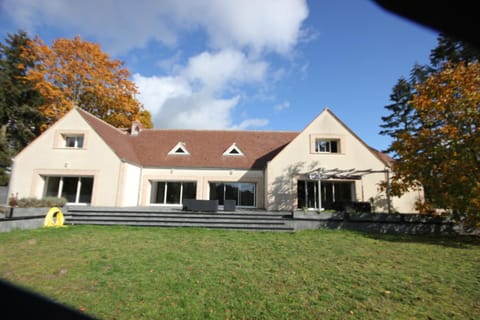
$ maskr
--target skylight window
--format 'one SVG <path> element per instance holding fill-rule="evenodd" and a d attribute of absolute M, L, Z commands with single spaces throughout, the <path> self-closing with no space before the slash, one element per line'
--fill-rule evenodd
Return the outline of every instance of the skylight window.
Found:
<path fill-rule="evenodd" d="M 167 154 L 172 155 L 188 155 L 190 154 L 186 148 L 185 145 L 185 143 L 181 142 L 179 142 L 175 147 L 171 149 L 171 151 Z"/>
<path fill-rule="evenodd" d="M 242 151 L 238 148 L 234 142 L 224 153 L 223 155 L 227 156 L 231 155 L 232 156 L 242 156 L 244 155 Z"/>

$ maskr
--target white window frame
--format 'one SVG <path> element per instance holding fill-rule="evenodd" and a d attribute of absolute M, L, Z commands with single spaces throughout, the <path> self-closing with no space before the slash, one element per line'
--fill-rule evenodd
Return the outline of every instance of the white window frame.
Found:
<path fill-rule="evenodd" d="M 341 146 L 340 139 L 333 139 L 329 138 L 323 139 L 325 138 L 316 138 L 314 142 L 314 153 L 319 153 L 336 154 L 340 154 L 341 152 Z M 332 151 L 332 143 L 333 141 L 336 145 L 336 151 Z M 324 143 L 325 149 L 326 150 L 320 150 L 321 148 L 321 144 Z"/>
<path fill-rule="evenodd" d="M 241 150 L 236 144 L 237 143 L 233 143 L 223 154 L 225 156 L 244 156 L 244 154 Z M 236 150 L 236 153 L 233 153 L 234 150 Z"/>
<path fill-rule="evenodd" d="M 84 134 L 63 134 L 64 146 L 65 148 L 74 149 L 83 149 L 84 147 L 85 142 L 85 138 Z M 69 141 L 70 141 L 73 140 L 73 145 L 71 146 L 69 145 Z"/>
<path fill-rule="evenodd" d="M 151 186 L 151 193 L 149 203 L 149 205 L 156 206 L 182 206 L 184 197 L 183 191 L 184 187 L 184 183 L 194 183 L 195 185 L 195 192 L 197 191 L 197 187 L 198 185 L 197 181 L 181 181 L 173 180 L 175 181 L 163 180 L 150 180 Z M 170 183 L 180 183 L 180 193 L 179 200 L 180 198 L 180 203 L 167 203 L 168 185 Z M 152 202 L 153 191 L 155 191 L 155 193 L 158 193 L 158 187 L 153 188 L 153 184 L 157 184 L 157 186 L 159 182 L 164 184 L 163 198 L 163 202 L 156 203 Z"/>
<path fill-rule="evenodd" d="M 241 200 L 241 186 L 244 185 L 248 185 L 253 186 L 253 205 L 241 205 L 237 204 L 237 207 L 246 208 L 257 208 L 257 183 L 255 182 L 243 181 L 209 181 L 209 188 L 211 188 L 212 184 L 223 184 L 223 199 L 220 200 L 223 202 L 226 200 L 233 200 L 231 199 L 226 199 L 225 196 L 227 184 L 236 185 L 237 189 L 238 187 L 237 197 L 238 198 L 234 200 Z"/>
<path fill-rule="evenodd" d="M 75 201 L 73 202 L 67 202 L 67 204 L 74 204 L 76 205 L 81 204 L 86 205 L 90 203 L 84 202 L 80 202 L 81 191 L 82 185 L 82 178 L 91 178 L 94 183 L 94 177 L 92 176 L 62 176 L 50 175 L 46 175 L 45 177 L 44 175 L 45 183 L 44 188 L 43 195 L 45 198 L 47 192 L 47 188 L 49 184 L 49 179 L 52 178 L 60 178 L 56 197 L 61 199 L 63 191 L 64 179 L 65 178 L 77 178 L 78 180 L 76 189 L 75 194 Z M 91 198 L 93 198 L 93 183 L 92 186 L 92 191 Z"/>
<path fill-rule="evenodd" d="M 171 155 L 190 155 L 190 154 L 186 147 L 184 142 L 179 142 L 170 150 L 168 154 Z M 180 150 L 181 150 L 181 152 L 177 151 Z"/>

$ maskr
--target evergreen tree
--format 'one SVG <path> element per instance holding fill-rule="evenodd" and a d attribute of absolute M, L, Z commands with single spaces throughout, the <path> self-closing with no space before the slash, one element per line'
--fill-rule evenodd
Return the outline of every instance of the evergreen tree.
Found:
<path fill-rule="evenodd" d="M 415 65 L 411 71 L 410 79 L 400 78 L 396 85 L 394 87 L 390 99 L 393 103 L 384 107 L 391 113 L 389 115 L 382 117 L 383 124 L 379 126 L 384 130 L 380 131 L 380 135 L 387 135 L 391 137 L 393 141 L 399 138 L 402 133 L 407 132 L 414 132 L 421 126 L 419 117 L 411 101 L 415 92 L 415 88 L 417 84 L 423 82 L 430 72 L 430 68 L 426 66 Z M 394 153 L 391 144 L 385 152 Z"/>
<path fill-rule="evenodd" d="M 456 39 L 444 34 L 440 34 L 438 38 L 438 43 L 436 48 L 432 49 L 430 56 L 430 65 L 415 65 L 412 69 L 408 80 L 402 77 L 393 88 L 390 99 L 393 103 L 384 107 L 390 113 L 386 116 L 382 117 L 382 121 L 380 134 L 390 136 L 394 142 L 402 132 L 406 132 L 414 134 L 416 130 L 422 127 L 421 118 L 416 109 L 411 102 L 415 94 L 418 86 L 435 73 L 442 71 L 443 66 L 448 63 L 455 65 L 461 63 L 466 63 L 479 61 L 480 55 L 480 50 L 461 40 Z M 391 145 L 384 151 L 390 153 L 396 158 L 396 155 Z"/>
<path fill-rule="evenodd" d="M 41 102 L 41 98 L 38 92 L 33 88 L 32 84 L 24 80 L 27 68 L 33 66 L 33 61 L 23 56 L 24 49 L 27 43 L 30 39 L 25 32 L 20 31 L 12 35 L 8 33 L 5 43 L 0 43 L 0 131 L 3 135 L 2 148 L 0 148 L 0 155 L 2 171 L 10 166 L 11 158 L 37 136 L 40 132 L 40 125 L 43 120 L 43 117 L 37 108 Z M 5 185 L 5 178 L 0 183 Z"/>
<path fill-rule="evenodd" d="M 449 62 L 455 64 L 462 62 L 466 63 L 478 61 L 480 57 L 480 50 L 476 47 L 472 46 L 466 42 L 457 40 L 447 35 L 441 34 L 438 39 L 438 44 L 436 48 L 431 51 L 430 60 L 431 64 L 436 68 L 441 68 L 443 64 Z"/>

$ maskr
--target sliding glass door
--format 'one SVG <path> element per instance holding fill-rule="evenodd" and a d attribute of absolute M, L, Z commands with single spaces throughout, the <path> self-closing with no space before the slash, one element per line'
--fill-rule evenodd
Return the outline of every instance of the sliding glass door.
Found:
<path fill-rule="evenodd" d="M 45 176 L 44 179 L 45 180 L 44 197 L 56 197 L 60 198 L 62 197 L 66 199 L 67 203 L 86 204 L 91 203 L 92 195 L 94 178 L 89 176 Z"/>
<path fill-rule="evenodd" d="M 223 205 L 225 200 L 235 200 L 237 206 L 250 207 L 256 207 L 256 196 L 255 183 L 251 183 L 225 182 L 210 182 L 210 200 L 219 200 L 219 205 Z"/>

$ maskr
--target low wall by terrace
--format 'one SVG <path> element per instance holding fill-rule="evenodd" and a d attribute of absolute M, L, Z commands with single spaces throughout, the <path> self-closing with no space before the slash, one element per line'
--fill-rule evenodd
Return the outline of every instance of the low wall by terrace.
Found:
<path fill-rule="evenodd" d="M 14 230 L 34 229 L 42 227 L 44 223 L 46 216 L 50 208 L 46 207 L 38 208 L 18 208 L 2 207 L 0 211 L 0 232 L 6 232 Z"/>
<path fill-rule="evenodd" d="M 325 228 L 334 229 L 343 229 L 364 232 L 391 234 L 434 234 L 438 235 L 461 234 L 472 234 L 471 232 L 465 232 L 461 225 L 456 224 L 453 220 L 444 217 L 412 214 L 390 214 L 327 212 L 311 212 L 295 211 L 292 216 L 284 218 L 287 225 L 296 231 Z M 0 208 L 0 232 L 6 232 L 17 229 L 32 229 L 41 227 L 50 208 L 10 208 L 5 206 Z M 166 208 L 160 209 L 156 207 L 140 207 L 136 208 L 131 208 L 132 212 L 131 219 L 135 221 L 135 214 L 138 210 L 156 213 L 162 212 L 167 213 L 173 213 Z M 102 208 L 102 215 L 110 214 L 115 214 L 117 208 L 110 207 L 106 208 Z M 67 221 L 70 217 L 67 206 L 61 209 Z M 479 230 L 476 230 L 473 234 L 479 234 Z M 242 214 L 239 210 L 236 214 Z M 129 209 L 123 208 L 124 211 Z"/>
<path fill-rule="evenodd" d="M 342 229 L 366 232 L 394 234 L 460 234 L 464 233 L 461 226 L 450 219 L 445 217 L 414 214 L 386 214 L 364 213 L 351 213 L 337 212 L 331 213 L 301 212 L 294 212 L 292 222 L 294 225 L 295 230 L 300 230 L 326 228 L 333 229 Z"/>

